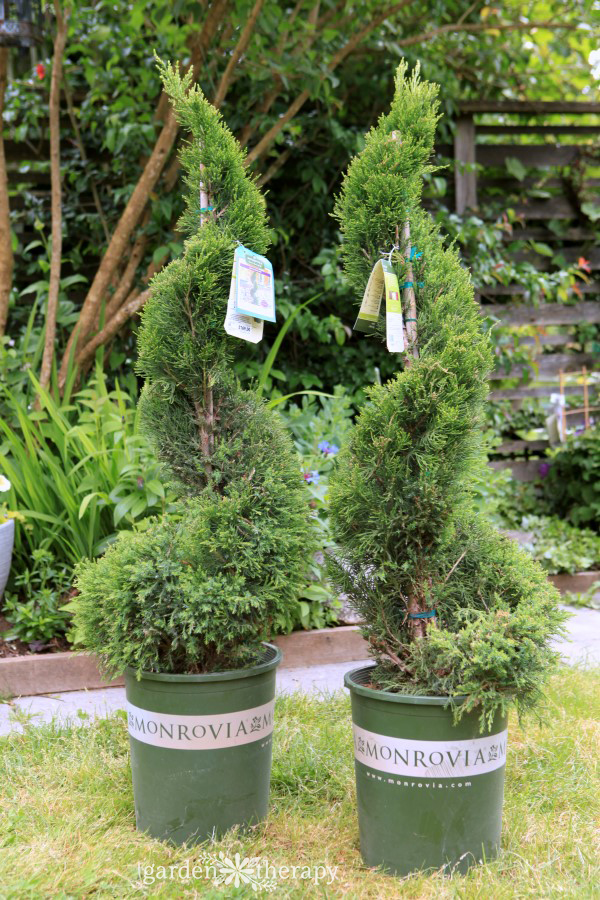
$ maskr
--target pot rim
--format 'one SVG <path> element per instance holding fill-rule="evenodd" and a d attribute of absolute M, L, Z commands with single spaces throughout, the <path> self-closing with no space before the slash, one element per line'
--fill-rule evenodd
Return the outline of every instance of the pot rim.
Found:
<path fill-rule="evenodd" d="M 360 682 L 357 677 L 366 675 L 376 668 L 376 663 L 368 666 L 355 669 L 345 673 L 344 678 L 344 685 L 353 693 L 366 697 L 392 703 L 416 705 L 441 706 L 447 707 L 464 703 L 467 698 L 463 695 L 455 697 L 400 694 L 368 687 Z"/>
<path fill-rule="evenodd" d="M 139 680 L 135 670 L 130 667 L 125 668 L 125 674 L 137 681 L 146 680 L 173 683 L 206 683 L 241 679 L 265 673 L 271 671 L 277 667 L 281 661 L 283 654 L 279 647 L 267 642 L 261 642 L 265 650 L 265 660 L 255 665 L 241 669 L 230 669 L 221 671 L 199 674 L 180 674 L 147 672 L 142 671 Z"/>

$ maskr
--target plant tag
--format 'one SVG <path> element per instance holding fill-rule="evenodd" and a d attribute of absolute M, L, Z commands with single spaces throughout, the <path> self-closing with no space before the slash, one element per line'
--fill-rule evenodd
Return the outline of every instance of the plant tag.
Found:
<path fill-rule="evenodd" d="M 254 343 L 258 343 L 263 337 L 264 322 L 260 319 L 250 316 L 237 313 L 235 307 L 236 285 L 236 266 L 234 261 L 226 316 L 224 324 L 224 328 L 227 334 L 234 337 Z"/>
<path fill-rule="evenodd" d="M 254 253 L 241 245 L 236 248 L 234 256 L 234 271 L 236 288 L 235 293 L 235 309 L 237 313 L 272 322 L 276 322 L 275 307 L 274 280 L 272 265 L 267 258 Z"/>
<path fill-rule="evenodd" d="M 386 261 L 382 261 L 386 296 L 386 343 L 388 351 L 394 353 L 404 352 L 404 339 L 403 320 L 399 286 L 397 277 L 391 266 Z"/>
<path fill-rule="evenodd" d="M 372 333 L 379 318 L 382 297 L 385 291 L 386 303 L 386 343 L 389 352 L 403 352 L 404 348 L 403 323 L 399 287 L 397 277 L 390 263 L 385 260 L 378 260 L 373 269 L 369 278 L 355 325 L 354 330 L 366 333 Z"/>

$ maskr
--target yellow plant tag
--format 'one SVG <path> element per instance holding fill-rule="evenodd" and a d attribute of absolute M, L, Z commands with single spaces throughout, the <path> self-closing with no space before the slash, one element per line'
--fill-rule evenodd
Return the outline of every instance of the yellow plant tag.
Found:
<path fill-rule="evenodd" d="M 382 261 L 386 296 L 386 343 L 388 351 L 394 353 L 404 352 L 404 337 L 403 320 L 399 286 L 397 277 L 391 266 L 386 261 Z"/>
<path fill-rule="evenodd" d="M 389 352 L 404 352 L 403 322 L 399 287 L 397 277 L 390 263 L 386 260 L 381 259 L 375 264 L 368 281 L 355 325 L 354 330 L 366 333 L 372 333 L 379 318 L 382 299 L 385 291 L 386 303 L 386 343 Z"/>

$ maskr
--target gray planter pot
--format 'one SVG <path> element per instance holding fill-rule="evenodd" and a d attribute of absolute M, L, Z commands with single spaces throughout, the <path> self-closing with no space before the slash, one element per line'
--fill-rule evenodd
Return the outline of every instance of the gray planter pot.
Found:
<path fill-rule="evenodd" d="M 0 598 L 2 597 L 8 578 L 11 566 L 12 555 L 14 539 L 14 530 L 15 526 L 14 519 L 9 519 L 0 526 Z"/>

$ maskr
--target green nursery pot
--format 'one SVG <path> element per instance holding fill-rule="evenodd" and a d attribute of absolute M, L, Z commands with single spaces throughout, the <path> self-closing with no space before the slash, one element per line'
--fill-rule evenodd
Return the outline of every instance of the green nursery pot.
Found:
<path fill-rule="evenodd" d="M 345 682 L 351 693 L 358 809 L 361 854 L 368 867 L 381 867 L 388 873 L 403 876 L 418 870 L 441 869 L 463 873 L 473 864 L 493 859 L 499 853 L 507 740 L 507 716 L 497 714 L 490 732 L 480 733 L 477 713 L 465 714 L 456 726 L 445 698 L 393 694 L 368 687 L 373 665 L 346 673 Z"/>
<path fill-rule="evenodd" d="M 262 820 L 268 814 L 276 669 L 282 657 L 281 650 L 266 643 L 263 661 L 251 668 L 200 675 L 167 675 L 144 673 L 139 681 L 130 669 L 125 674 L 133 785 L 137 828 L 156 838 L 179 844 L 196 843 L 221 835 L 233 826 L 250 826 Z"/>

